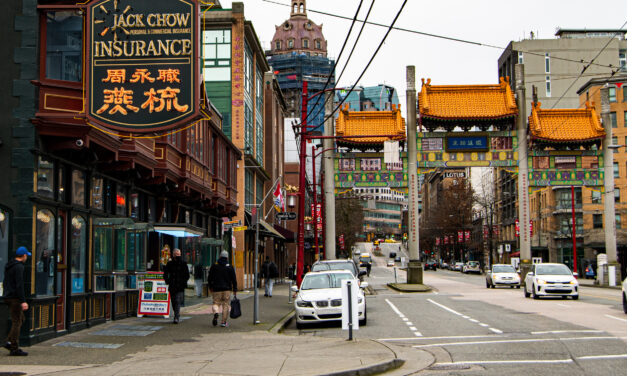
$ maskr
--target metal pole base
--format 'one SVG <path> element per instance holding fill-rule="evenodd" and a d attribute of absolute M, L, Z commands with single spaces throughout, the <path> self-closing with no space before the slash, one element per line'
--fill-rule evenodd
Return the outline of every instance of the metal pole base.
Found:
<path fill-rule="evenodd" d="M 528 260 L 522 260 L 519 265 L 520 270 L 521 284 L 522 285 L 526 284 L 525 283 L 525 279 L 527 274 L 530 270 L 532 266 L 532 263 Z"/>
<path fill-rule="evenodd" d="M 418 260 L 410 260 L 408 264 L 407 275 L 407 284 L 423 284 L 423 272 L 422 263 Z"/>

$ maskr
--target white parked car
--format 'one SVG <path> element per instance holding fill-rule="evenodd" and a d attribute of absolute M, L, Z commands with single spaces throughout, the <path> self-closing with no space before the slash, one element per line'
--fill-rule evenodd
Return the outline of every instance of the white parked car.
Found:
<path fill-rule="evenodd" d="M 360 285 L 359 294 L 357 298 L 358 303 L 356 309 L 358 310 L 359 324 L 366 325 L 367 320 L 366 303 L 366 299 L 362 289 L 368 286 L 368 282 L 360 282 L 349 271 L 343 270 L 327 270 L 329 271 L 310 272 L 305 275 L 299 289 L 295 286 L 291 287 L 297 294 L 294 304 L 295 308 L 295 318 L 297 328 L 302 328 L 304 324 L 341 320 L 342 306 L 342 299 L 341 286 L 342 280 L 351 280 Z"/>
<path fill-rule="evenodd" d="M 531 269 L 527 274 L 525 278 L 525 283 L 524 294 L 526 298 L 532 295 L 535 300 L 542 296 L 562 296 L 564 299 L 569 296 L 576 301 L 579 297 L 578 288 L 578 282 L 574 277 L 571 271 L 566 265 L 557 263 L 543 263 L 532 265 Z"/>
<path fill-rule="evenodd" d="M 623 307 L 624 313 L 626 313 L 627 315 L 627 277 L 626 277 L 622 284 L 622 295 Z"/>
<path fill-rule="evenodd" d="M 463 265 L 462 268 L 462 272 L 467 274 L 468 273 L 481 273 L 480 265 L 479 261 L 469 261 Z"/>
<path fill-rule="evenodd" d="M 499 285 L 504 286 L 508 286 L 511 288 L 515 287 L 520 288 L 521 279 L 513 265 L 507 264 L 493 264 L 492 269 L 486 271 L 486 288 L 494 288 Z"/>
<path fill-rule="evenodd" d="M 455 271 L 459 271 L 461 272 L 463 268 L 464 264 L 463 262 L 456 262 L 453 265 L 453 269 L 451 269 Z"/>
<path fill-rule="evenodd" d="M 388 260 L 387 262 L 387 266 L 390 267 L 394 267 L 395 265 L 395 261 L 393 260 Z"/>

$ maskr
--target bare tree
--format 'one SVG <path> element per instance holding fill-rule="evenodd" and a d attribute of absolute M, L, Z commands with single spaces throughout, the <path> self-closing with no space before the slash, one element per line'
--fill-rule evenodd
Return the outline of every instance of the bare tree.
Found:
<path fill-rule="evenodd" d="M 344 251 L 338 250 L 338 254 L 345 258 L 348 258 L 348 252 L 358 239 L 357 235 L 361 234 L 363 231 L 363 226 L 364 218 L 363 207 L 360 199 L 352 197 L 345 198 L 338 198 L 336 202 L 336 211 L 335 215 L 336 227 L 336 233 L 339 235 L 344 234 L 344 242 L 345 246 Z"/>

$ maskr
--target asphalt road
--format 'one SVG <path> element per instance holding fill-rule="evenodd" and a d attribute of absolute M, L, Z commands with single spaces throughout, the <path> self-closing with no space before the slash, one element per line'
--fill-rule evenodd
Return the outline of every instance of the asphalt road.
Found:
<path fill-rule="evenodd" d="M 419 374 L 518 375 L 627 375 L 627 317 L 622 310 L 619 290 L 580 287 L 580 300 L 544 299 L 536 300 L 524 298 L 522 290 L 506 288 L 486 289 L 484 275 L 469 275 L 445 270 L 425 271 L 424 283 L 434 287 L 434 292 L 425 294 L 402 294 L 387 288 L 386 284 L 394 280 L 394 268 L 386 266 L 388 251 L 397 251 L 398 244 L 381 244 L 384 257 L 375 257 L 371 275 L 366 279 L 374 289 L 373 295 L 367 296 L 368 324 L 356 331 L 355 337 L 376 339 L 397 345 L 411 347 L 433 353 L 437 362 Z M 331 337 L 348 337 L 339 325 L 317 325 L 298 331 L 299 335 L 309 335 Z M 404 271 L 397 269 L 398 282 L 406 280 Z M 371 252 L 369 244 L 361 244 L 360 249 Z M 287 330 L 297 332 L 293 326 Z"/>

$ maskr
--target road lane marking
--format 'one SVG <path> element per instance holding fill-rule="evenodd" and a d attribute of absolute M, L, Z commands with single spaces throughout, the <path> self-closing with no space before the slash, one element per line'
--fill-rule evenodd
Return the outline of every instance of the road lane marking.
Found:
<path fill-rule="evenodd" d="M 480 360 L 476 361 L 465 361 L 445 363 L 435 363 L 434 366 L 458 365 L 473 364 L 532 364 L 536 363 L 549 364 L 572 363 L 574 361 L 571 359 L 563 359 L 543 360 L 537 359 L 539 360 L 502 360 L 484 361 Z"/>
<path fill-rule="evenodd" d="M 469 321 L 474 323 L 478 323 L 479 321 L 475 319 L 469 319 Z"/>
<path fill-rule="evenodd" d="M 386 298 L 385 300 L 392 309 L 409 327 L 409 329 L 413 331 L 415 336 L 420 337 L 423 335 L 421 333 L 416 330 L 418 329 L 412 325 L 414 325 L 413 323 L 409 321 L 409 319 L 405 317 L 403 313 L 390 301 Z"/>
<path fill-rule="evenodd" d="M 605 316 L 609 318 L 610 318 L 621 321 L 627 322 L 627 320 L 625 319 L 620 318 L 616 317 L 615 317 L 611 315 L 606 314 Z"/>
<path fill-rule="evenodd" d="M 420 337 L 422 336 L 422 333 L 417 331 L 414 332 L 415 336 Z M 413 337 L 412 339 L 414 339 Z"/>
<path fill-rule="evenodd" d="M 481 338 L 503 338 L 503 336 L 489 335 L 472 335 L 470 336 L 445 336 L 427 337 L 418 338 L 421 340 L 430 340 L 451 339 L 458 339 Z M 415 338 L 407 337 L 405 338 L 379 338 L 378 341 L 399 341 L 414 340 L 418 340 Z"/>
<path fill-rule="evenodd" d="M 570 306 L 568 305 L 563 304 L 559 303 L 557 303 L 558 306 L 567 307 L 565 308 L 570 308 Z"/>
<path fill-rule="evenodd" d="M 495 328 L 490 327 L 489 330 L 493 332 L 498 334 L 502 334 L 504 332 L 500 330 Z"/>
<path fill-rule="evenodd" d="M 587 356 L 577 357 L 576 359 L 580 360 L 584 360 L 603 359 L 612 359 L 627 358 L 627 354 L 617 354 L 615 355 L 605 355 Z"/>
<path fill-rule="evenodd" d="M 401 317 L 403 321 L 407 322 L 408 320 L 409 322 L 409 319 L 405 317 Z"/>
<path fill-rule="evenodd" d="M 397 307 L 386 298 L 385 300 L 396 314 L 400 316 L 403 315 L 397 308 Z"/>
<path fill-rule="evenodd" d="M 598 330 L 557 330 L 555 331 L 537 331 L 531 332 L 529 333 L 535 335 L 540 334 L 552 334 L 573 333 L 601 333 L 604 331 Z"/>
<path fill-rule="evenodd" d="M 484 327 L 488 327 L 490 325 L 483 323 L 479 323 L 480 326 Z"/>
<path fill-rule="evenodd" d="M 529 339 L 496 340 L 494 341 L 483 341 L 461 342 L 453 342 L 434 344 L 414 345 L 413 348 L 433 347 L 454 346 L 477 345 L 489 344 L 512 343 L 526 343 L 539 342 L 562 341 L 589 340 L 596 340 L 621 339 L 626 337 L 617 337 L 608 336 L 604 337 L 588 337 L 566 338 L 551 338 Z"/>
<path fill-rule="evenodd" d="M 469 319 L 470 317 L 466 315 L 461 316 L 465 319 Z"/>
<path fill-rule="evenodd" d="M 434 301 L 431 299 L 427 299 L 427 301 L 431 302 L 431 303 L 436 305 L 443 309 L 444 309 L 454 314 L 459 316 L 463 316 L 464 315 L 452 309 Z"/>
<path fill-rule="evenodd" d="M 408 322 L 405 323 L 409 326 L 413 326 L 413 323 L 408 321 Z"/>
<path fill-rule="evenodd" d="M 416 331 L 418 329 L 416 327 L 412 326 L 408 328 L 412 331 Z"/>

